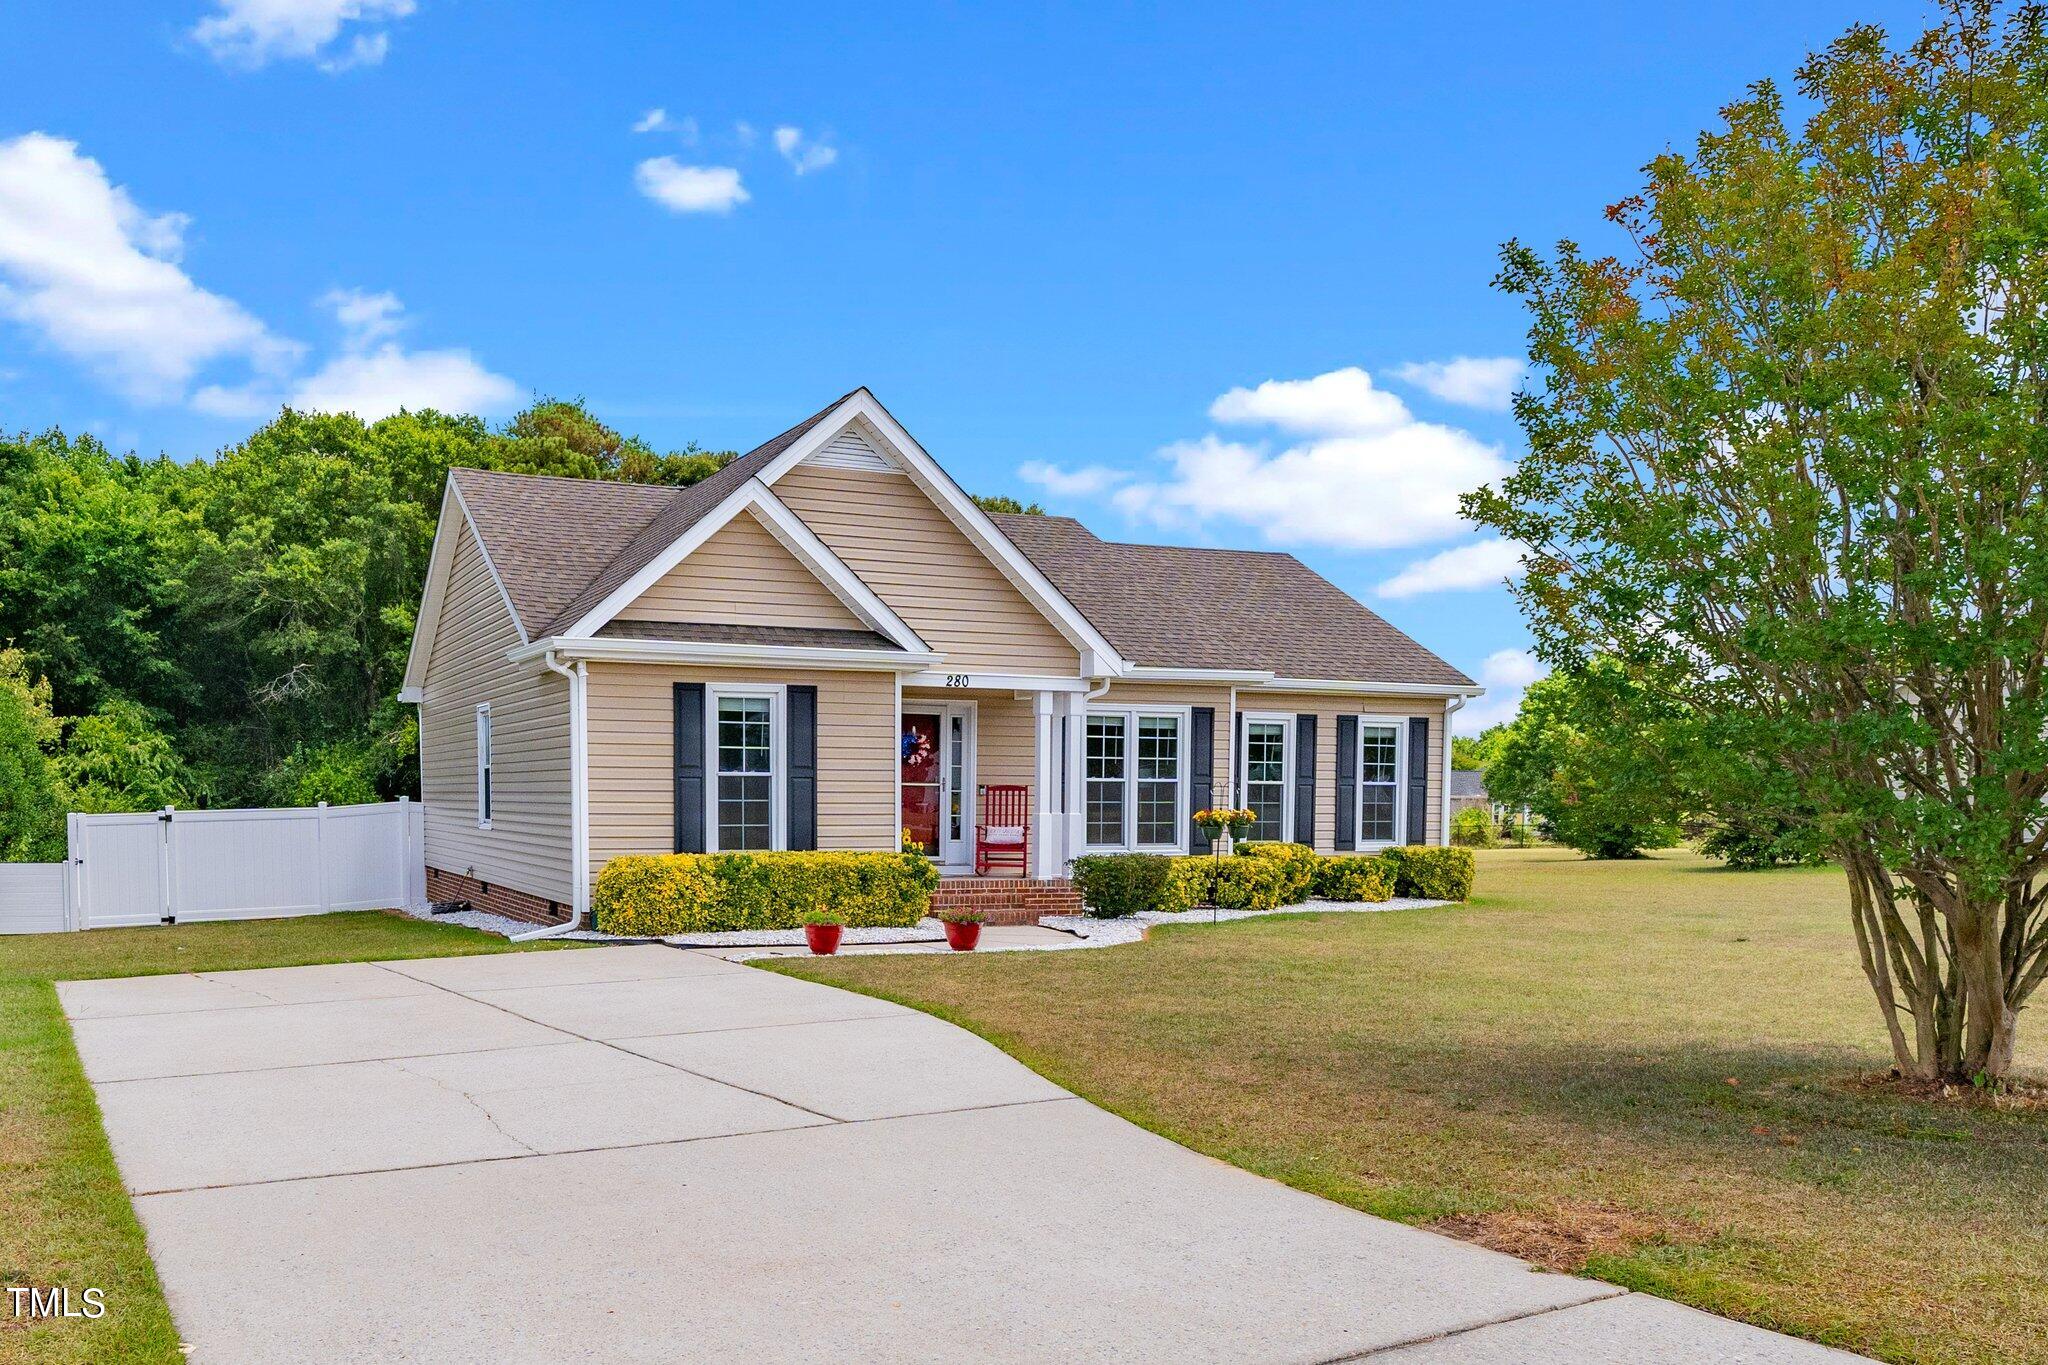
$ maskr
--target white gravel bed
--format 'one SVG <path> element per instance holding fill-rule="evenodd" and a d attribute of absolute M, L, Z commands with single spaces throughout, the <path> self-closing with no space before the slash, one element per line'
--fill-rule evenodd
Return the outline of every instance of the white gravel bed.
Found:
<path fill-rule="evenodd" d="M 804 946 L 807 939 L 802 928 L 785 930 L 735 931 L 664 936 L 660 941 L 670 946 L 688 948 L 761 947 Z M 944 942 L 944 926 L 936 919 L 924 918 L 917 925 L 903 928 L 847 928 L 841 936 L 842 945 Z"/>
<path fill-rule="evenodd" d="M 1205 924 L 1284 914 L 1317 913 L 1372 913 L 1443 906 L 1452 902 L 1427 899 L 1395 898 L 1380 902 L 1339 902 L 1315 899 L 1266 911 L 1198 909 L 1171 913 L 1145 912 L 1122 918 L 1063 915 L 1040 917 L 1040 925 L 1076 934 L 1087 942 L 1075 946 L 1102 947 L 1141 941 L 1150 926 L 1166 924 Z"/>
<path fill-rule="evenodd" d="M 436 914 L 424 909 L 407 909 L 403 912 L 414 918 L 435 923 L 453 924 L 507 937 L 543 926 L 476 909 Z"/>

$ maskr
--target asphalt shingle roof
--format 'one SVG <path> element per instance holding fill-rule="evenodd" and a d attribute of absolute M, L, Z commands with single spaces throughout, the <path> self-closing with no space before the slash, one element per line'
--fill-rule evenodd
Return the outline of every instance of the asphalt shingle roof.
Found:
<path fill-rule="evenodd" d="M 1137 664 L 1169 667 L 1268 670 L 1290 678 L 1472 686 L 1470 679 L 1289 554 L 1105 542 L 1070 517 L 992 513 L 998 527 L 1123 656 Z M 847 394 L 691 487 L 679 488 L 457 469 L 450 471 L 529 639 L 567 630 L 848 398 Z M 693 640 L 711 639 L 705 626 L 686 626 Z"/>
<path fill-rule="evenodd" d="M 1146 666 L 1269 670 L 1289 678 L 1471 686 L 1473 681 L 1287 553 L 1178 547 L 1102 541 L 1073 518 L 1031 514 L 994 514 L 996 524 L 1127 660 Z"/>

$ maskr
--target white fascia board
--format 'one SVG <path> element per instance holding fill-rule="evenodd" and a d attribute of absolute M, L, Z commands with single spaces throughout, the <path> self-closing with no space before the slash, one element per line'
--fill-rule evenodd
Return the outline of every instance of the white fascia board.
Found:
<path fill-rule="evenodd" d="M 765 485 L 760 485 L 749 506 L 760 523 L 822 582 L 853 613 L 904 651 L 930 653 L 930 647 L 877 595 L 814 532 Z"/>
<path fill-rule="evenodd" d="M 1470 698 L 1485 694 L 1485 688 L 1470 684 L 1433 684 L 1314 679 L 1276 677 L 1247 690 L 1283 693 L 1326 693 L 1366 696 L 1407 696 L 1433 698 L 1463 697 Z"/>
<path fill-rule="evenodd" d="M 401 688 L 396 699 L 403 704 L 418 704 L 424 700 L 424 692 L 422 687 L 406 686 Z"/>
<path fill-rule="evenodd" d="M 1274 681 L 1277 675 L 1271 670 L 1249 669 L 1242 670 L 1185 668 L 1158 666 L 1129 665 L 1122 676 L 1128 681 L 1198 682 L 1228 683 L 1242 685 L 1258 685 Z"/>
<path fill-rule="evenodd" d="M 902 679 L 905 687 L 1007 691 L 1015 693 L 1062 692 L 1081 693 L 1087 690 L 1087 680 L 1080 677 L 979 672 L 972 670 L 951 670 L 940 668 L 909 674 Z"/>
<path fill-rule="evenodd" d="M 609 637 L 577 638 L 556 635 L 509 651 L 506 657 L 514 663 L 538 661 L 551 651 L 559 658 L 607 662 L 644 662 L 738 667 L 861 670 L 905 673 L 928 668 L 941 657 L 933 653 L 815 646 L 784 646 L 715 642 L 677 642 Z"/>
<path fill-rule="evenodd" d="M 863 417 L 905 465 L 905 472 L 1059 632 L 1084 656 L 1084 665 L 1102 665 L 1102 675 L 1120 676 L 1126 666 L 1118 652 L 1022 553 L 1001 532 L 964 491 L 864 387 L 822 419 L 756 476 L 765 484 L 772 485 L 836 435 L 856 416 Z"/>
<path fill-rule="evenodd" d="M 447 476 L 429 566 L 403 680 L 404 690 L 418 694 L 423 687 L 455 554 L 458 536 L 453 530 L 453 515 L 459 512 L 522 643 L 531 639 L 489 554 L 488 548 L 461 494 L 452 470 Z"/>

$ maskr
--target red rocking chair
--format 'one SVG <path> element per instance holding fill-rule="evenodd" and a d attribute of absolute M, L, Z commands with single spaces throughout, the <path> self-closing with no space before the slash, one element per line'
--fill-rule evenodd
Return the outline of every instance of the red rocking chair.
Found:
<path fill-rule="evenodd" d="M 1029 877 L 1029 787 L 1014 785 L 981 786 L 976 837 L 975 874 L 986 877 L 997 864 L 1007 866 L 1014 863 L 1017 877 Z"/>

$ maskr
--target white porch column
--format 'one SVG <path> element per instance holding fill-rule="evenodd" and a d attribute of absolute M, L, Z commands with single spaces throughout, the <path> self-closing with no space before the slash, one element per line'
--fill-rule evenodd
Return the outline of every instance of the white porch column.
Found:
<path fill-rule="evenodd" d="M 1055 711 L 1056 694 L 1049 691 L 1032 692 L 1034 723 L 1034 818 L 1032 828 L 1032 877 L 1057 879 L 1064 871 L 1064 815 L 1058 808 L 1059 766 L 1058 733 Z"/>
<path fill-rule="evenodd" d="M 1066 736 L 1065 791 L 1065 856 L 1068 862 L 1082 855 L 1085 847 L 1084 765 L 1087 704 L 1085 694 L 1065 693 L 1069 716 Z"/>

